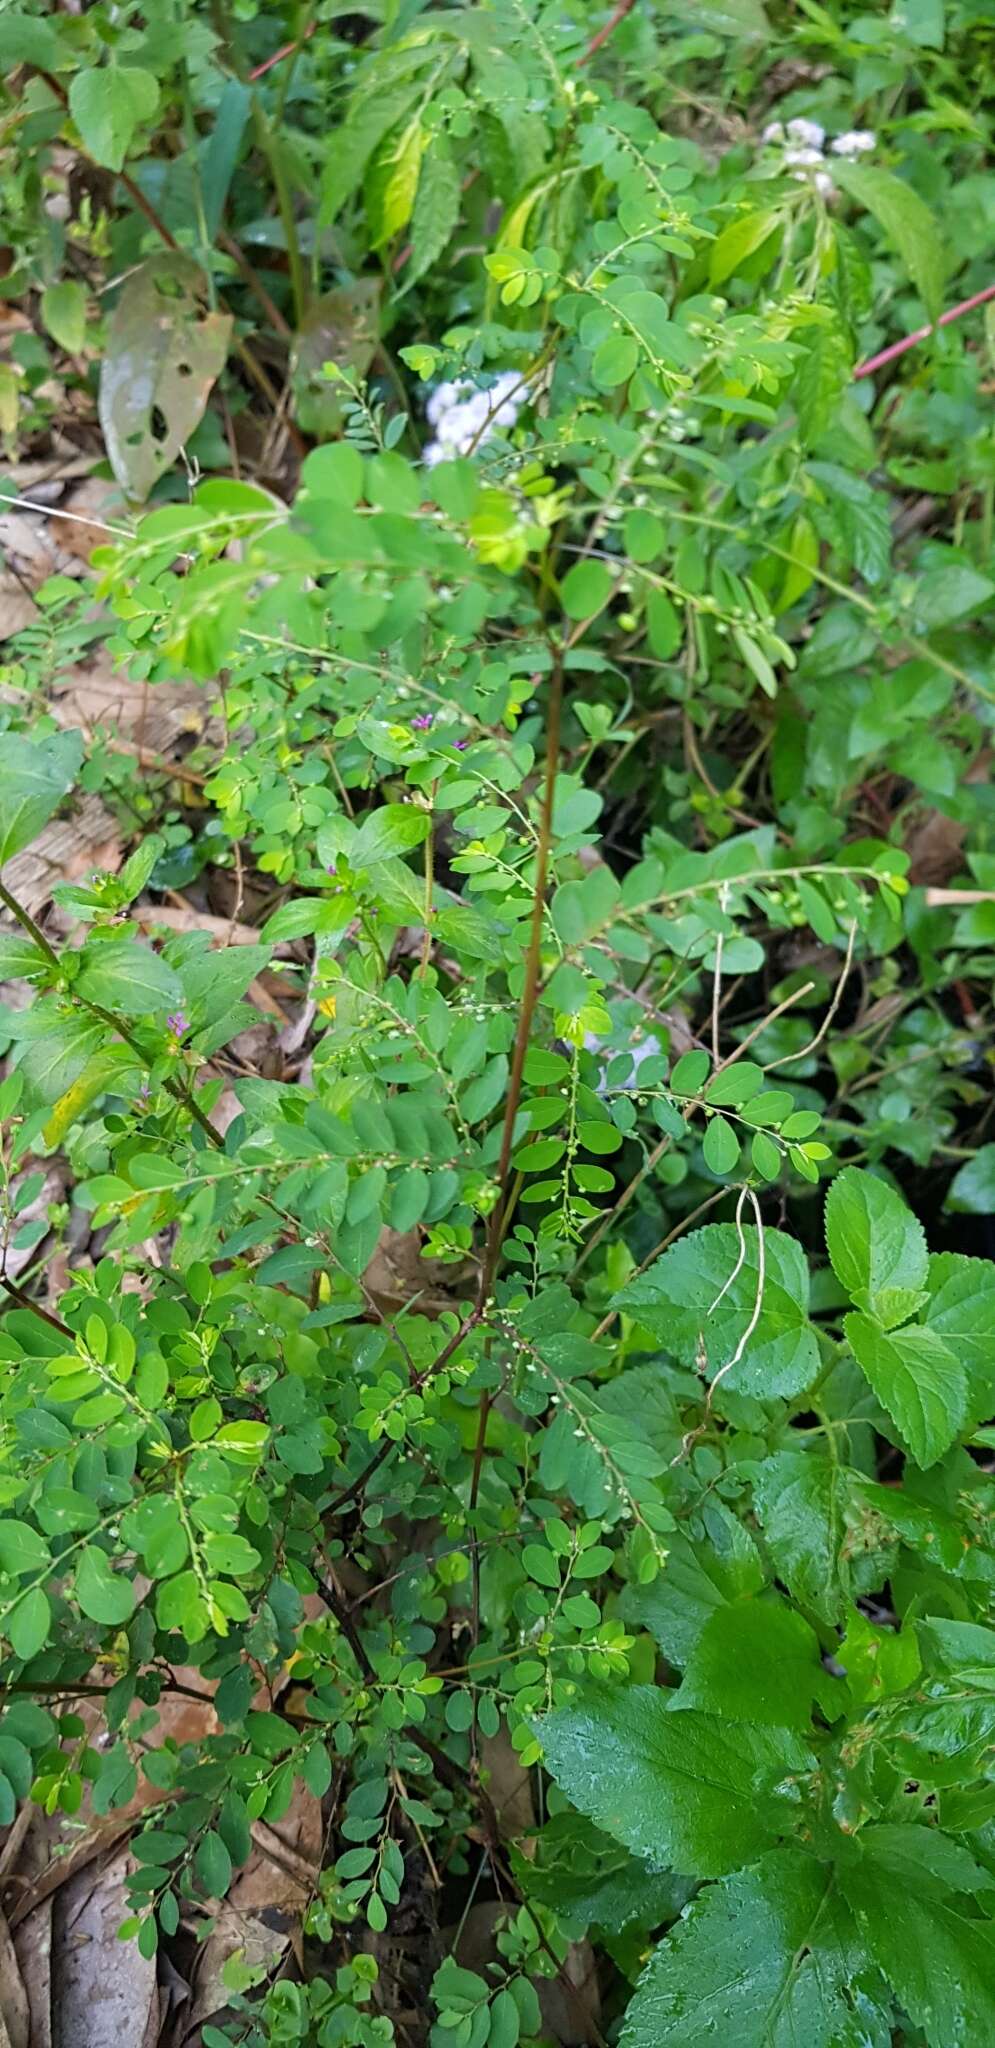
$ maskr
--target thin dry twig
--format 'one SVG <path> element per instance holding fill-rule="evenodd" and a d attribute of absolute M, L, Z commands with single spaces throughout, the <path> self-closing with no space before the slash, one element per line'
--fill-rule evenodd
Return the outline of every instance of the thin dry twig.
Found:
<path fill-rule="evenodd" d="M 825 1038 L 838 1011 L 852 963 L 858 923 L 853 919 L 849 929 L 846 953 L 840 975 L 829 1007 L 818 1030 L 808 1043 L 797 1051 L 793 1051 L 765 1064 L 764 1073 L 770 1072 L 781 1066 L 801 1060 L 816 1050 Z"/>

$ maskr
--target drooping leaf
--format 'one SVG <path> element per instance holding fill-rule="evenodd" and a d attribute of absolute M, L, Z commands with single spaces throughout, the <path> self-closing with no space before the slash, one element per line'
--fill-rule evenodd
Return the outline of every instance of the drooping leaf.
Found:
<path fill-rule="evenodd" d="M 232 325 L 231 315 L 206 309 L 202 303 L 204 276 L 192 258 L 182 252 L 164 251 L 149 258 L 127 277 L 111 319 L 101 371 L 98 409 L 108 455 L 119 480 L 130 496 L 143 501 L 177 456 L 203 416 L 212 387 L 225 364 Z"/>
<path fill-rule="evenodd" d="M 252 103 L 251 91 L 240 79 L 228 78 L 219 99 L 211 133 L 202 151 L 200 177 L 205 229 L 209 241 L 213 242 L 219 229 Z"/>
<path fill-rule="evenodd" d="M 840 326 L 834 324 L 817 328 L 808 341 L 800 362 L 794 385 L 800 427 L 807 447 L 812 446 L 821 439 L 830 425 L 850 378 L 853 364 L 852 353 Z"/>
<path fill-rule="evenodd" d="M 459 220 L 461 200 L 461 182 L 459 169 L 445 136 L 435 136 L 422 159 L 411 223 L 411 253 L 401 279 L 402 289 L 406 292 L 434 265 L 446 247 Z"/>
<path fill-rule="evenodd" d="M 426 132 L 417 116 L 398 132 L 387 137 L 371 167 L 366 183 L 367 208 L 373 229 L 372 247 L 377 250 L 395 238 L 411 221 L 427 137 Z"/>

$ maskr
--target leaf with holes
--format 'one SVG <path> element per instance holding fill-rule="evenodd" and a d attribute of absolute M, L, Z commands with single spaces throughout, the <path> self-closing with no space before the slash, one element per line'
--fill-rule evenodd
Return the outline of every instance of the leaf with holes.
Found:
<path fill-rule="evenodd" d="M 181 252 L 165 252 L 149 258 L 129 276 L 111 319 L 100 379 L 99 414 L 108 454 L 116 475 L 130 496 L 143 501 L 173 462 L 202 419 L 210 392 L 225 363 L 232 326 L 231 315 L 206 310 L 200 298 L 206 282 L 198 264 Z"/>

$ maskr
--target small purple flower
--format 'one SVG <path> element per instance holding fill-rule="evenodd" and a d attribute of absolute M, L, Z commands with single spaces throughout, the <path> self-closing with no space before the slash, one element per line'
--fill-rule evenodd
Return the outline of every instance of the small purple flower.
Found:
<path fill-rule="evenodd" d="M 167 1016 L 167 1026 L 172 1035 L 178 1039 L 182 1037 L 188 1028 L 185 1015 L 181 1010 Z"/>
<path fill-rule="evenodd" d="M 140 1103 L 147 1104 L 150 1099 L 151 1093 L 150 1082 L 147 1080 L 142 1083 L 139 1092 L 138 1099 Z"/>
<path fill-rule="evenodd" d="M 336 877 L 337 871 L 336 865 L 334 863 L 327 865 L 326 872 L 333 879 Z"/>
<path fill-rule="evenodd" d="M 430 729 L 433 724 L 434 720 L 434 714 L 428 713 L 417 715 L 411 719 L 412 729 L 421 731 Z"/>
<path fill-rule="evenodd" d="M 461 739 L 463 740 L 458 740 L 453 743 L 456 750 L 461 751 L 465 750 L 470 744 L 470 739 Z"/>

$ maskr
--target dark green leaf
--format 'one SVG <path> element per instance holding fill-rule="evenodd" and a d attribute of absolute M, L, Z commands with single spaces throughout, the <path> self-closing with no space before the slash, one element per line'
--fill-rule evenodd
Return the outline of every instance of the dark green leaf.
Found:
<path fill-rule="evenodd" d="M 721 1718 L 695 1712 L 667 1711 L 673 1696 L 655 1687 L 612 1688 L 590 1685 L 579 1691 L 574 1703 L 545 1717 L 538 1725 L 547 1767 L 574 1805 L 632 1851 L 686 1873 L 706 1876 L 732 1869 L 768 1845 L 787 1824 L 787 1811 L 778 1808 L 773 1788 L 790 1769 L 803 1768 L 804 1752 L 788 1731 L 723 1724 Z"/>

